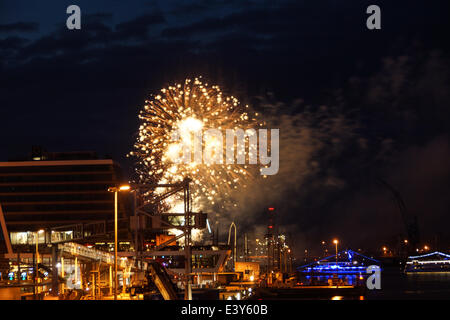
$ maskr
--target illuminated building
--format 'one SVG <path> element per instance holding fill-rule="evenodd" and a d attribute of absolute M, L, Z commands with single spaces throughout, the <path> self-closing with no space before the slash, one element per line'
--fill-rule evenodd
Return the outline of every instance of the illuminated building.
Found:
<path fill-rule="evenodd" d="M 111 159 L 100 159 L 92 152 L 50 153 L 46 152 L 39 148 L 34 148 L 31 157 L 7 162 L 0 162 L 0 202 L 11 241 L 12 246 L 26 246 L 36 243 L 36 229 L 45 229 L 45 233 L 39 235 L 39 243 L 49 243 L 51 235 L 50 228 L 67 225 L 109 220 L 113 220 L 114 204 L 114 196 L 106 190 L 122 180 L 120 166 Z M 119 216 L 125 217 L 131 208 L 126 201 L 120 201 Z M 70 238 L 71 234 L 57 235 L 52 235 Z"/>
<path fill-rule="evenodd" d="M 87 245 L 86 248 L 96 247 L 111 252 L 112 241 L 106 232 L 91 234 L 84 226 L 101 222 L 112 225 L 114 214 L 114 195 L 107 191 L 109 187 L 117 185 L 122 181 L 122 173 L 119 165 L 111 159 L 99 159 L 94 152 L 79 152 L 49 153 L 38 147 L 34 147 L 31 156 L 0 163 L 0 199 L 1 213 L 5 221 L 1 234 L 8 232 L 8 240 L 2 235 L 0 251 L 0 272 L 11 274 L 16 278 L 15 272 L 21 270 L 32 272 L 34 264 L 39 262 L 39 268 L 54 267 L 55 263 L 64 258 L 64 263 L 59 262 L 60 270 L 65 269 L 66 274 L 73 274 L 67 280 L 66 284 L 68 288 L 72 286 L 78 288 L 86 283 L 81 280 L 82 265 L 87 262 L 80 258 L 78 262 L 72 257 L 64 256 L 63 252 L 59 253 L 57 260 L 53 261 L 52 251 L 55 242 L 74 241 Z M 124 196 L 119 203 L 119 217 L 126 221 L 132 208 Z M 71 230 L 72 226 L 77 226 L 84 238 L 76 239 L 76 233 Z M 122 241 L 120 245 L 125 246 L 130 241 Z M 123 234 L 122 240 L 126 240 L 127 235 Z M 19 256 L 21 266 L 16 262 Z M 85 240 L 84 236 L 94 236 Z M 44 231 L 38 233 L 39 228 Z M 53 247 L 49 246 L 53 241 Z"/>

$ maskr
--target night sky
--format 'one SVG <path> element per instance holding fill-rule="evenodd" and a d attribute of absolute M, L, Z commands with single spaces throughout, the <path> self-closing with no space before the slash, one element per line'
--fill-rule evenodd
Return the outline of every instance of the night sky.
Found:
<path fill-rule="evenodd" d="M 29 154 L 32 145 L 41 145 L 49 151 L 72 151 L 91 150 L 119 161 L 127 174 L 131 173 L 131 163 L 125 156 L 132 148 L 138 129 L 138 112 L 150 94 L 169 84 L 200 75 L 262 112 L 269 124 L 280 127 L 281 136 L 280 173 L 246 194 L 237 213 L 220 213 L 224 221 L 234 219 L 241 230 L 263 231 L 265 207 L 276 206 L 281 229 L 291 235 L 297 252 L 318 247 L 321 241 L 337 237 L 348 247 L 378 248 L 405 234 L 399 212 L 389 192 L 377 183 L 377 179 L 386 180 L 399 191 L 410 214 L 418 216 L 422 239 L 431 245 L 438 240 L 445 249 L 449 249 L 449 193 L 450 189 L 449 106 L 449 1 L 263 1 L 241 0 L 155 1 L 0 1 L 0 160 L 4 161 Z M 382 14 L 382 30 L 366 29 L 366 8 L 372 4 L 380 5 Z M 81 30 L 68 30 L 66 8 L 72 4 L 78 5 L 82 11 Z"/>

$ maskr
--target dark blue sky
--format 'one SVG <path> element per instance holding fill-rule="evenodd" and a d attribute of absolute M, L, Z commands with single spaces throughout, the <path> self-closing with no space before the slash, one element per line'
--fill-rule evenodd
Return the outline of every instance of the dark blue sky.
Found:
<path fill-rule="evenodd" d="M 138 111 L 149 94 L 170 83 L 198 75 L 203 75 L 243 101 L 257 105 L 255 97 L 273 93 L 272 100 L 280 102 L 279 114 L 302 114 L 304 107 L 296 108 L 294 101 L 302 99 L 304 106 L 315 108 L 324 105 L 336 107 L 343 116 L 358 123 L 358 141 L 368 146 L 363 154 L 351 144 L 342 145 L 339 150 L 324 148 L 314 153 L 314 161 L 320 163 L 321 170 L 302 181 L 303 188 L 288 197 L 305 199 L 284 209 L 285 223 L 296 224 L 297 215 L 291 211 L 321 212 L 301 220 L 297 225 L 313 224 L 314 233 L 305 232 L 303 242 L 315 242 L 321 233 L 339 235 L 344 223 L 338 223 L 337 211 L 346 211 L 350 217 L 377 198 L 361 192 L 361 185 L 371 185 L 367 177 L 381 175 L 395 181 L 408 199 L 417 199 L 420 191 L 407 189 L 419 168 L 430 167 L 419 150 L 416 157 L 407 157 L 416 149 L 441 154 L 434 175 L 445 178 L 420 193 L 423 208 L 433 207 L 427 229 L 433 234 L 432 225 L 448 213 L 448 174 L 446 170 L 448 141 L 448 45 L 449 1 L 258 1 L 246 0 L 146 1 L 2 1 L 0 8 L 0 159 L 5 160 L 29 153 L 32 145 L 41 145 L 50 151 L 94 150 L 101 155 L 111 155 L 128 169 L 125 154 L 131 150 L 138 127 Z M 78 4 L 82 12 L 82 30 L 68 31 L 65 26 L 67 5 Z M 382 30 L 370 31 L 365 28 L 368 4 L 378 4 L 382 10 Z M 317 181 L 330 181 L 330 177 L 343 183 L 335 189 Z M 335 221 L 332 227 L 323 223 L 327 218 Z M 402 232 L 400 227 L 387 233 Z M 310 191 L 321 196 L 312 198 Z M 311 127 L 320 122 L 311 121 Z"/>
<path fill-rule="evenodd" d="M 25 152 L 31 143 L 45 145 L 49 149 L 79 149 L 90 148 L 121 159 L 131 142 L 129 138 L 135 132 L 137 111 L 146 95 L 170 82 L 189 76 L 201 74 L 221 84 L 244 100 L 270 90 L 282 101 L 301 97 L 315 103 L 324 103 L 323 92 L 341 88 L 352 74 L 359 73 L 370 73 L 377 69 L 384 56 L 400 54 L 415 41 L 422 41 L 427 48 L 447 46 L 445 30 L 447 19 L 444 1 L 416 2 L 398 1 L 394 5 L 382 2 L 383 27 L 382 31 L 370 32 L 365 27 L 367 1 L 354 1 L 343 4 L 338 1 L 320 1 L 313 5 L 310 1 L 146 1 L 76 1 L 82 11 L 82 30 L 70 31 L 65 28 L 66 8 L 72 1 L 1 1 L 0 14 L 2 117 L 20 120 L 20 126 L 10 120 L 2 128 L 3 136 L 14 134 L 15 142 L 6 141 L 0 150 L 0 157 L 4 159 Z"/>

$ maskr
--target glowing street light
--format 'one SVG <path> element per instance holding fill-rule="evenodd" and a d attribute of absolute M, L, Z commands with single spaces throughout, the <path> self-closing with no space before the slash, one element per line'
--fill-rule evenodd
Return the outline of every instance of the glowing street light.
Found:
<path fill-rule="evenodd" d="M 41 234 L 45 232 L 42 228 L 41 230 L 36 231 L 36 242 L 35 240 L 36 248 L 36 260 L 38 264 L 39 262 L 39 257 L 38 248 L 39 238 L 39 234 Z"/>
<path fill-rule="evenodd" d="M 113 192 L 128 191 L 132 188 L 131 187 L 130 185 L 120 185 L 122 186 L 114 187 L 109 187 L 108 190 L 109 192 Z"/>
<path fill-rule="evenodd" d="M 118 192 L 124 191 L 128 191 L 132 188 L 128 185 L 122 185 L 118 187 L 112 187 L 108 188 L 108 192 L 114 192 L 114 204 L 115 208 L 114 213 L 114 231 L 115 237 L 114 235 L 115 240 L 114 249 L 114 279 L 115 283 L 114 292 L 114 300 L 117 300 L 117 290 L 118 286 L 117 269 L 117 262 L 118 240 L 118 236 L 117 238 L 118 230 Z"/>
<path fill-rule="evenodd" d="M 35 251 L 36 261 L 35 265 L 34 282 L 35 283 L 34 290 L 34 299 L 36 299 L 36 289 L 37 289 L 36 285 L 36 281 L 38 281 L 37 276 L 38 278 L 38 273 L 39 255 L 38 248 L 39 238 L 39 234 L 46 232 L 42 229 L 35 232 L 35 244 L 36 246 Z"/>
<path fill-rule="evenodd" d="M 336 239 L 334 239 L 333 242 L 335 244 L 336 250 L 336 266 L 338 263 L 338 240 Z"/>

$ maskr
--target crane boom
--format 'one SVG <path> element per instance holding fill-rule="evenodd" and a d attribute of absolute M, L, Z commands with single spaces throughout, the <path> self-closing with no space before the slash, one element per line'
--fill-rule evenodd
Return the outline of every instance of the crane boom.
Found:
<path fill-rule="evenodd" d="M 404 224 L 408 238 L 408 240 L 414 248 L 419 242 L 419 231 L 417 219 L 417 216 L 413 216 L 411 220 L 409 216 L 408 217 L 406 206 L 399 192 L 393 187 L 385 181 L 381 179 L 378 179 L 381 185 L 388 189 L 392 193 L 394 200 L 398 207 L 401 215 L 402 220 Z"/>

